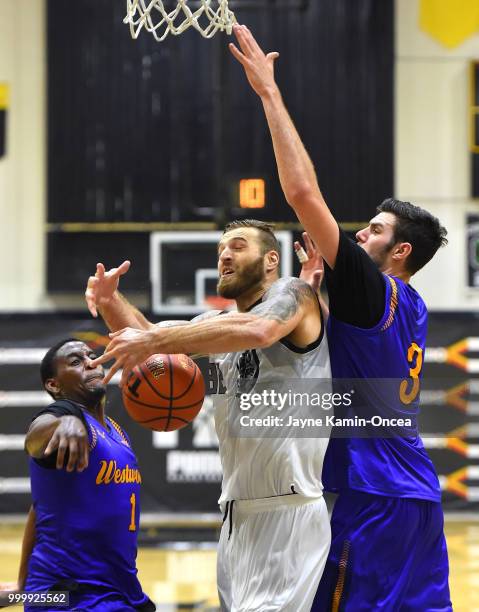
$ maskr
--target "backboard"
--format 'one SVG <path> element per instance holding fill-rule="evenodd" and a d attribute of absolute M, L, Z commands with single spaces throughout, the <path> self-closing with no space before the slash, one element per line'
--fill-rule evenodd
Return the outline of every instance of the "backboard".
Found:
<path fill-rule="evenodd" d="M 223 232 L 206 231 L 192 232 L 153 232 L 150 236 L 150 276 L 152 296 L 152 312 L 158 315 L 182 315 L 193 316 L 208 309 L 207 298 L 216 294 L 216 286 L 218 278 L 217 265 L 217 244 Z M 275 233 L 281 247 L 281 263 L 280 272 L 281 276 L 291 276 L 293 268 L 293 240 L 291 232 L 280 231 Z"/>

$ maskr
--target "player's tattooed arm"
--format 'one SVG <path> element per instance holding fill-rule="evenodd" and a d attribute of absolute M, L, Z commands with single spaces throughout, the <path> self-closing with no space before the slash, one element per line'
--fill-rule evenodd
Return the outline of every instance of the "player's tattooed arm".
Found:
<path fill-rule="evenodd" d="M 304 305 L 308 304 L 315 305 L 316 299 L 313 290 L 307 283 L 297 278 L 283 278 L 275 282 L 266 293 L 262 302 L 253 308 L 250 312 L 258 317 L 276 322 L 281 324 L 285 324 L 292 319 L 297 317 Z"/>
<path fill-rule="evenodd" d="M 127 328 L 111 335 L 111 341 L 103 355 L 92 362 L 93 366 L 115 360 L 104 382 L 108 382 L 118 369 L 123 367 L 122 384 L 126 381 L 129 373 L 133 367 L 154 353 L 184 353 L 192 355 L 236 352 L 254 348 L 264 348 L 293 333 L 306 315 L 313 312 L 318 317 L 317 299 L 312 289 L 304 282 L 296 278 L 287 278 L 276 281 L 266 293 L 262 302 L 248 312 L 232 312 L 207 318 L 190 324 L 150 329 L 145 331 Z M 301 345 L 307 346 L 312 341 L 305 341 Z"/>

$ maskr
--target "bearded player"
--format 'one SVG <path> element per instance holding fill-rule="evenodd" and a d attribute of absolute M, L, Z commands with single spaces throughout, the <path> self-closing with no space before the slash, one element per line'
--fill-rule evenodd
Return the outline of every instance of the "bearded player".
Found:
<path fill-rule="evenodd" d="M 217 355 L 226 388 L 226 404 L 216 410 L 215 420 L 223 471 L 222 494 L 219 502 L 224 518 L 218 553 L 218 589 L 223 610 L 309 612 L 330 545 L 329 525 L 320 476 L 327 440 L 324 436 L 315 438 L 273 437 L 232 437 L 229 432 L 229 417 L 239 414 L 237 391 L 245 386 L 250 393 L 259 388 L 278 389 L 289 379 L 330 379 L 329 357 L 318 298 L 308 284 L 296 278 L 279 278 L 279 246 L 270 225 L 257 221 L 237 221 L 228 225 L 218 245 L 219 295 L 236 300 L 237 311 L 224 314 L 212 311 L 205 319 L 166 327 L 152 325 L 116 291 L 119 275 L 128 268 L 128 262 L 106 274 L 100 264 L 97 276 L 90 278 L 86 295 L 91 312 L 98 309 L 111 329 L 117 330 L 104 355 L 93 363 L 99 364 L 116 359 L 107 379 L 122 366 L 124 384 L 132 367 L 154 353 L 188 353 Z"/>

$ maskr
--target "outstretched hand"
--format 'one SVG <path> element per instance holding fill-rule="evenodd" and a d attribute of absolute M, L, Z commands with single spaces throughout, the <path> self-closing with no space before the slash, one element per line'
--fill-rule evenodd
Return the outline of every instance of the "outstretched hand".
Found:
<path fill-rule="evenodd" d="M 304 253 L 303 248 L 299 242 L 294 242 L 294 248 L 296 253 L 302 264 L 300 278 L 309 284 L 317 294 L 320 289 L 324 274 L 324 264 L 323 259 L 310 237 L 306 232 L 303 232 L 302 236 L 304 243 L 307 260 L 302 260 L 299 255 L 302 251 Z"/>
<path fill-rule="evenodd" d="M 126 260 L 118 267 L 105 271 L 105 267 L 102 263 L 98 263 L 95 275 L 89 277 L 85 293 L 85 297 L 89 311 L 95 319 L 98 315 L 98 307 L 105 305 L 110 301 L 118 287 L 120 276 L 124 275 L 130 267 L 130 261 Z"/>
<path fill-rule="evenodd" d="M 75 470 L 81 472 L 88 467 L 89 453 L 89 441 L 87 432 L 84 424 L 79 417 L 71 415 L 60 417 L 60 422 L 53 434 L 47 446 L 44 451 L 44 455 L 48 456 L 57 450 L 56 468 L 61 469 L 65 468 L 67 472 L 71 472 Z M 66 467 L 64 464 L 68 451 L 68 461 Z"/>
<path fill-rule="evenodd" d="M 91 362 L 92 366 L 99 365 L 109 361 L 114 360 L 113 364 L 103 381 L 106 384 L 110 381 L 116 372 L 121 368 L 123 369 L 120 387 L 125 385 L 133 368 L 142 362 L 155 352 L 152 346 L 152 332 L 148 330 L 139 330 L 128 327 L 113 333 L 109 334 L 111 340 L 102 356 L 99 357 Z"/>
<path fill-rule="evenodd" d="M 265 54 L 247 27 L 243 25 L 234 25 L 233 30 L 241 50 L 240 50 L 232 43 L 229 44 L 229 48 L 233 56 L 242 64 L 249 82 L 253 89 L 260 97 L 275 89 L 276 85 L 274 74 L 274 62 L 279 57 L 279 53 L 273 52 Z"/>

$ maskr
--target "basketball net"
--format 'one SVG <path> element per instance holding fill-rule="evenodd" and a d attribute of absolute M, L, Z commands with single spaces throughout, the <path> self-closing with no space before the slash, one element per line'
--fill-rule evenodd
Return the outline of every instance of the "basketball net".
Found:
<path fill-rule="evenodd" d="M 164 40 L 169 34 L 176 35 L 182 34 L 186 29 L 193 27 L 201 33 L 204 38 L 212 38 L 218 30 L 231 34 L 233 26 L 236 22 L 235 14 L 228 8 L 228 0 L 176 0 L 177 6 L 172 10 L 167 10 L 164 6 L 169 0 L 127 0 L 127 14 L 123 22 L 129 25 L 132 38 L 137 40 L 142 28 L 151 33 L 159 43 Z M 193 3 L 196 8 L 192 10 Z"/>

